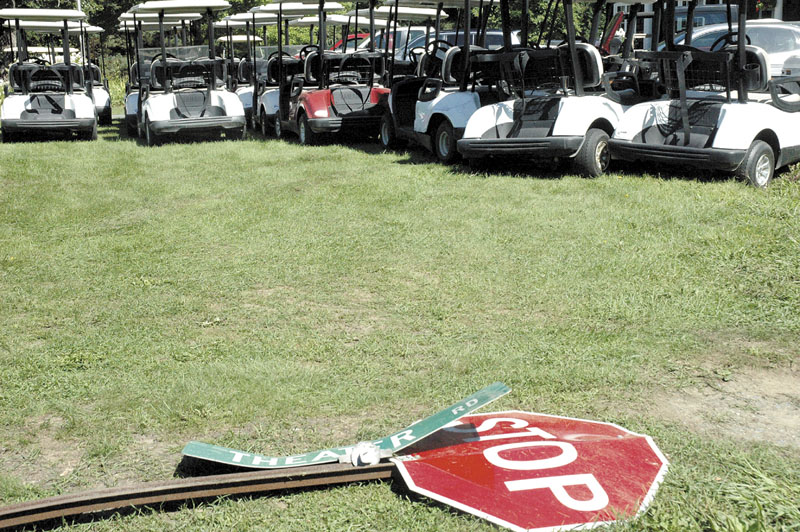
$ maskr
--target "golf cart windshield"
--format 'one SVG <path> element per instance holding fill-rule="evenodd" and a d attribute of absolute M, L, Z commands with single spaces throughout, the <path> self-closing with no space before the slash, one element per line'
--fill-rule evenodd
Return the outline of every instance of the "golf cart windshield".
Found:
<path fill-rule="evenodd" d="M 224 84 L 226 64 L 221 58 L 208 59 L 208 46 L 180 46 L 165 48 L 167 56 L 167 71 L 165 77 L 164 65 L 161 59 L 161 48 L 144 48 L 139 51 L 145 65 L 150 65 L 143 72 L 150 71 L 145 77 L 150 77 L 150 86 L 157 91 L 163 89 L 166 76 L 172 80 L 172 87 L 176 89 L 187 88 L 206 88 L 211 82 L 216 88 Z"/>
<path fill-rule="evenodd" d="M 191 60 L 203 58 L 208 58 L 208 46 L 179 46 L 175 47 L 166 47 L 167 56 L 177 59 L 184 60 Z M 161 51 L 161 47 L 155 48 L 144 48 L 140 49 L 140 54 L 144 60 L 150 61 L 155 55 L 160 57 Z"/>

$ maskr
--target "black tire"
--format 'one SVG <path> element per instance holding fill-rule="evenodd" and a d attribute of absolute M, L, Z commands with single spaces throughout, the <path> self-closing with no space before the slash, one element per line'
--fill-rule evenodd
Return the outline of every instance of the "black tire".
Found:
<path fill-rule="evenodd" d="M 112 125 L 112 112 L 110 108 L 108 109 L 103 111 L 102 115 L 100 117 L 100 125 L 109 126 L 107 125 Z"/>
<path fill-rule="evenodd" d="M 126 129 L 126 133 L 129 138 L 134 138 L 138 137 L 138 133 L 136 125 L 136 121 L 135 116 L 132 122 L 126 115 L 125 123 Z"/>
<path fill-rule="evenodd" d="M 573 161 L 573 168 L 576 173 L 588 177 L 596 177 L 604 173 L 610 164 L 609 136 L 605 131 L 595 128 L 591 128 L 586 134 L 582 145 L 575 157 Z"/>
<path fill-rule="evenodd" d="M 760 140 L 755 140 L 749 147 L 742 162 L 735 172 L 738 177 L 746 180 L 751 185 L 758 188 L 766 188 L 771 182 L 774 176 L 775 166 L 775 155 L 770 145 L 765 142 Z"/>
<path fill-rule="evenodd" d="M 159 135 L 153 131 L 148 117 L 146 117 L 144 131 L 145 135 L 146 145 L 150 147 L 157 146 L 159 143 Z"/>
<path fill-rule="evenodd" d="M 306 114 L 302 113 L 298 121 L 298 134 L 299 142 L 303 145 L 315 145 L 319 143 L 319 135 L 310 128 Z"/>
<path fill-rule="evenodd" d="M 452 163 L 458 159 L 458 154 L 456 144 L 457 142 L 452 125 L 448 120 L 444 120 L 438 127 L 433 138 L 433 144 L 434 152 L 440 162 L 447 164 Z"/>
<path fill-rule="evenodd" d="M 78 134 L 78 140 L 90 141 L 97 140 L 98 136 L 98 121 L 96 120 L 91 130 L 85 131 L 80 131 Z"/>
<path fill-rule="evenodd" d="M 281 121 L 279 112 L 275 117 L 272 124 L 273 128 L 273 134 L 277 139 L 283 138 L 283 130 Z"/>
<path fill-rule="evenodd" d="M 392 149 L 398 147 L 399 143 L 396 134 L 395 126 L 391 114 L 387 111 L 382 115 L 379 132 L 379 139 L 383 148 L 388 149 Z"/>
<path fill-rule="evenodd" d="M 240 128 L 231 129 L 227 129 L 225 132 L 226 139 L 233 140 L 243 140 L 246 136 L 247 128 L 246 124 Z"/>
<path fill-rule="evenodd" d="M 272 128 L 269 120 L 263 111 L 260 115 L 259 126 L 260 124 L 260 129 L 262 136 L 267 137 L 267 138 L 272 136 L 274 132 Z"/>
<path fill-rule="evenodd" d="M 5 143 L 12 143 L 16 141 L 16 135 L 13 133 L 3 130 L 2 133 L 2 142 Z"/>

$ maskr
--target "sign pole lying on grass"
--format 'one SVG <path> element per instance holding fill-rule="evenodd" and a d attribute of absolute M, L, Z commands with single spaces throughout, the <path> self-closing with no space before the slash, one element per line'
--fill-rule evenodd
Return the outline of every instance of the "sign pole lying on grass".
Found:
<path fill-rule="evenodd" d="M 195 442 L 188 444 L 182 453 L 193 458 L 257 470 L 152 483 L 126 488 L 110 488 L 0 507 L 0 529 L 107 511 L 229 496 L 253 495 L 278 490 L 305 488 L 392 478 L 396 467 L 408 489 L 513 530 L 558 531 L 592 527 L 634 517 L 649 505 L 669 465 L 650 437 L 607 423 L 516 411 L 469 415 L 472 411 L 508 393 L 511 389 L 498 382 L 443 410 L 385 438 L 348 447 L 338 447 L 289 457 L 271 457 Z M 379 461 L 393 455 L 390 463 Z"/>
<path fill-rule="evenodd" d="M 276 457 L 247 452 L 191 440 L 182 450 L 182 454 L 192 458 L 234 466 L 258 469 L 272 469 L 305 466 L 344 461 L 350 461 L 352 452 L 357 445 L 330 448 L 291 456 Z M 389 436 L 370 442 L 376 446 L 381 458 L 386 458 L 432 434 L 452 422 L 509 393 L 511 389 L 503 383 L 496 382 L 429 417 L 421 420 Z"/>

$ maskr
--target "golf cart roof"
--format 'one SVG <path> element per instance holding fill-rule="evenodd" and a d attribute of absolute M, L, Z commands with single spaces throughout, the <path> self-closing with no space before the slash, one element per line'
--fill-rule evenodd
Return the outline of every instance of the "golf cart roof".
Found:
<path fill-rule="evenodd" d="M 278 13 L 280 9 L 285 18 L 288 15 L 313 15 L 318 13 L 319 9 L 318 4 L 306 4 L 295 2 L 287 2 L 283 3 L 277 3 L 259 6 L 250 9 L 250 12 L 261 13 Z M 337 2 L 325 2 L 323 10 L 327 13 L 343 10 L 343 6 Z"/>
<path fill-rule="evenodd" d="M 50 54 L 51 50 L 47 47 L 41 46 L 27 46 L 27 50 L 29 54 Z M 10 46 L 6 46 L 1 50 L 5 53 L 9 53 L 13 50 Z M 71 47 L 69 49 L 70 53 L 78 53 L 80 49 Z M 55 52 L 62 52 L 63 48 L 57 47 Z M 15 46 L 14 50 L 18 49 Z"/>
<path fill-rule="evenodd" d="M 242 20 L 233 20 L 227 17 L 219 21 L 215 21 L 213 24 L 214 28 L 242 28 L 246 27 L 246 22 Z"/>
<path fill-rule="evenodd" d="M 78 21 L 86 19 L 86 14 L 80 10 L 62 9 L 47 9 L 25 8 L 11 8 L 7 9 L 0 9 L 0 18 L 4 19 L 13 20 L 44 21 L 50 21 L 54 22 L 68 20 Z"/>
<path fill-rule="evenodd" d="M 436 9 L 439 3 L 435 0 L 387 0 L 382 3 L 386 6 L 394 6 L 397 2 L 402 11 L 403 6 L 414 6 L 420 8 L 431 8 Z M 443 0 L 442 3 L 443 8 L 463 8 L 464 4 L 464 0 Z M 481 3 L 481 0 L 470 0 L 471 7 L 480 7 Z M 483 0 L 483 5 L 488 6 L 490 0 Z M 499 5 L 499 0 L 494 0 L 494 5 Z"/>
<path fill-rule="evenodd" d="M 117 29 L 122 32 L 127 31 L 136 31 L 136 25 L 131 21 L 122 21 Z M 142 23 L 141 26 L 142 31 L 157 31 L 160 29 L 158 23 L 147 22 L 149 23 Z M 181 24 L 169 23 L 165 23 L 164 27 L 165 31 L 169 31 L 181 27 Z"/>
<path fill-rule="evenodd" d="M 248 35 L 232 35 L 230 40 L 234 43 L 244 43 L 248 42 Z M 251 35 L 249 38 L 249 41 L 262 42 L 262 40 L 260 37 Z M 222 36 L 217 38 L 217 42 L 228 42 L 228 36 Z"/>
<path fill-rule="evenodd" d="M 122 21 L 133 21 L 135 16 L 136 21 L 151 22 L 158 22 L 158 13 L 149 13 L 127 12 L 120 15 L 119 20 Z M 164 14 L 164 22 L 200 20 L 202 17 L 201 13 L 194 12 L 188 12 L 186 13 L 176 13 Z"/>
<path fill-rule="evenodd" d="M 656 0 L 613 0 L 613 2 L 607 0 L 607 3 L 626 5 L 640 4 L 649 5 L 655 3 Z M 576 3 L 595 3 L 596 0 L 575 0 Z"/>
<path fill-rule="evenodd" d="M 131 8 L 130 12 L 159 13 L 176 13 L 191 12 L 220 11 L 228 9 L 232 6 L 225 0 L 150 0 Z"/>
<path fill-rule="evenodd" d="M 277 20 L 277 14 L 271 13 L 244 12 L 231 15 L 225 18 L 232 20 L 239 20 L 252 23 L 255 18 L 255 20 L 257 25 L 262 25 L 270 22 L 274 24 Z"/>
<path fill-rule="evenodd" d="M 398 7 L 383 6 L 376 9 L 374 13 L 393 17 L 396 9 L 397 15 L 398 20 L 419 21 L 423 21 L 433 19 L 436 17 L 437 9 L 433 8 L 421 8 L 403 7 L 402 5 Z M 447 15 L 443 13 L 441 14 L 442 19 L 446 19 Z"/>
<path fill-rule="evenodd" d="M 359 9 L 358 14 L 358 20 L 360 25 L 363 22 L 368 25 L 369 23 L 369 11 L 365 9 Z M 379 25 L 384 25 L 390 22 L 388 18 L 384 19 L 380 19 L 376 17 L 375 22 L 376 26 Z M 344 14 L 348 17 L 351 17 L 351 22 L 355 22 L 356 10 L 352 10 Z"/>
<path fill-rule="evenodd" d="M 336 14 L 332 14 L 325 17 L 326 24 L 344 26 L 355 23 L 355 17 L 346 15 Z M 311 16 L 293 20 L 288 24 L 291 26 L 298 26 L 302 27 L 315 26 L 319 25 L 319 16 Z M 360 13 L 358 20 L 359 24 L 369 25 L 369 18 L 367 13 Z M 375 19 L 374 23 L 377 26 L 383 25 L 384 26 L 389 22 L 384 19 Z"/>

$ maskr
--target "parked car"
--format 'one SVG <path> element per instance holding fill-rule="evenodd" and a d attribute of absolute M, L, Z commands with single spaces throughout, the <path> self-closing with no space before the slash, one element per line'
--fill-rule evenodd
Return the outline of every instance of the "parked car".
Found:
<path fill-rule="evenodd" d="M 781 77 L 785 61 L 791 57 L 800 54 L 800 26 L 771 19 L 769 20 L 756 20 L 748 21 L 746 32 L 751 44 L 765 50 L 769 57 L 769 72 L 772 77 Z M 702 50 L 710 50 L 717 40 L 729 32 L 727 24 L 716 24 L 694 29 L 691 46 Z M 685 33 L 677 36 L 675 40 L 675 44 L 684 44 Z M 736 24 L 732 29 L 736 31 Z"/>
<path fill-rule="evenodd" d="M 502 30 L 498 29 L 488 29 L 486 33 L 486 39 L 485 43 L 487 49 L 496 49 L 503 47 L 503 37 Z M 459 46 L 463 46 L 464 42 L 464 37 L 463 32 L 458 34 L 458 42 L 456 42 L 456 35 L 455 31 L 449 30 L 440 32 L 440 39 L 448 42 L 452 45 Z M 419 47 L 425 48 L 425 37 L 424 33 L 410 42 L 408 49 L 412 50 Z M 512 30 L 511 35 L 512 45 L 520 45 L 520 30 Z M 477 32 L 475 29 L 470 32 L 471 37 L 470 44 L 475 44 Z M 430 40 L 434 39 L 431 35 Z"/>

